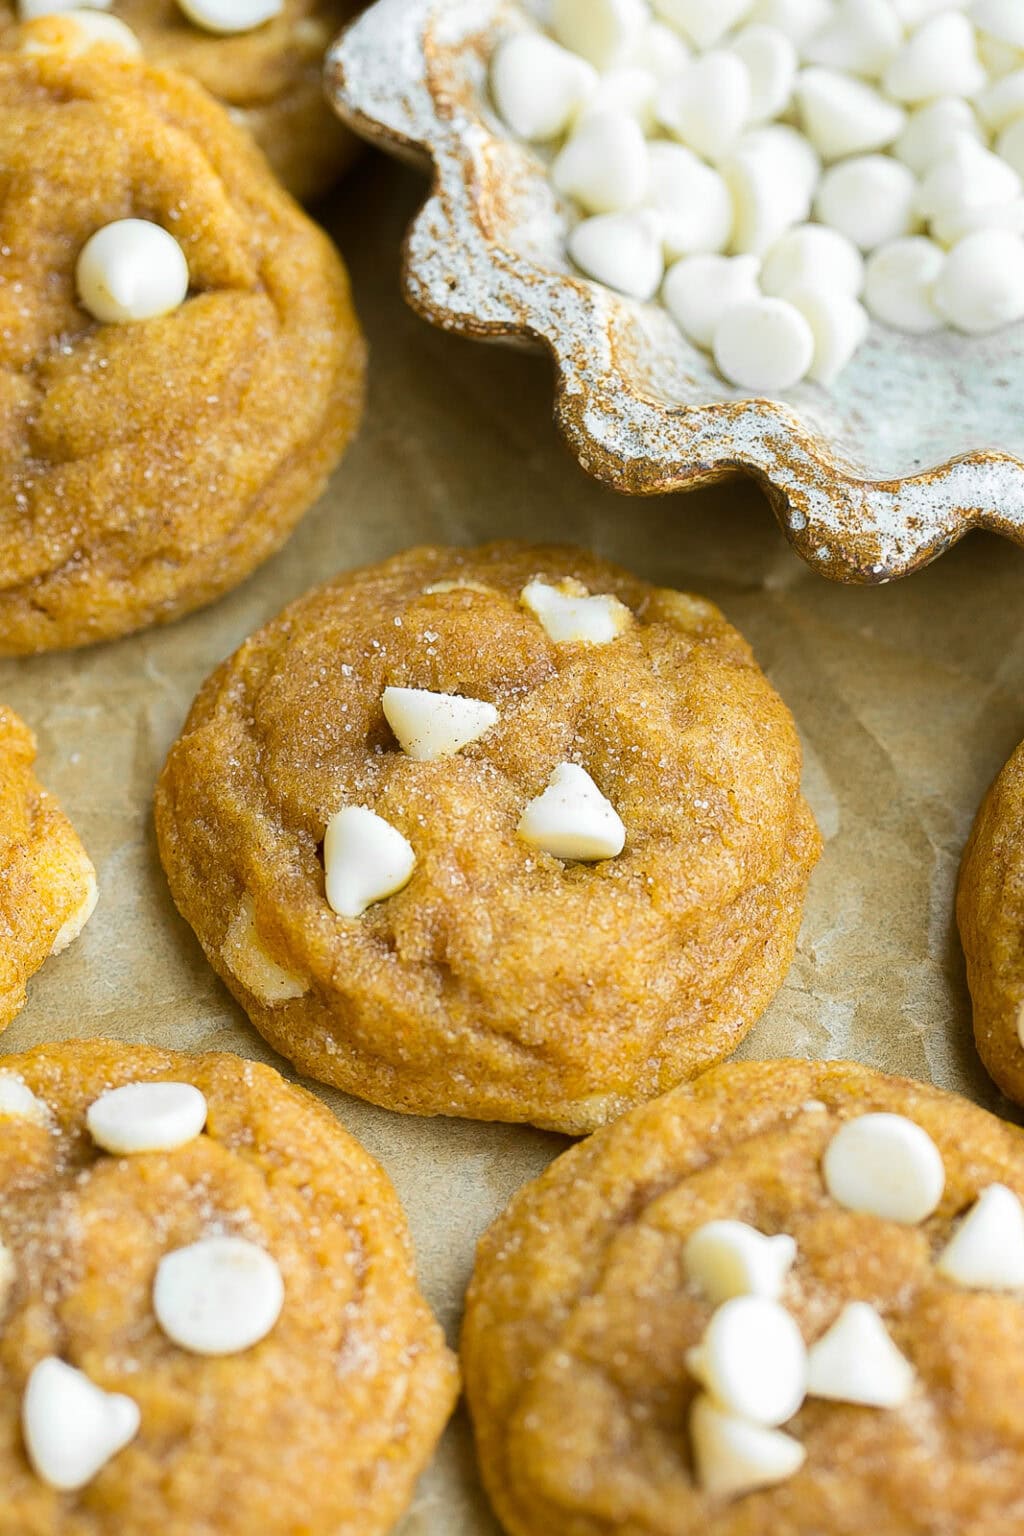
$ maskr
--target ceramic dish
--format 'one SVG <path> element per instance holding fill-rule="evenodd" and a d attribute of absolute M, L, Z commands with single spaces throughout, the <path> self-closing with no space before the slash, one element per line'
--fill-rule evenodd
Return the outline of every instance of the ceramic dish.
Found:
<path fill-rule="evenodd" d="M 724 383 L 707 357 L 687 342 L 660 305 L 634 303 L 579 275 L 563 252 L 571 212 L 548 182 L 542 154 L 510 137 L 489 105 L 486 64 L 499 37 L 530 22 L 530 7 L 515 0 L 379 0 L 337 40 L 327 58 L 327 88 L 339 114 L 363 135 L 391 152 L 433 163 L 434 187 L 408 233 L 404 287 L 411 306 L 439 326 L 478 338 L 516 338 L 547 347 L 556 365 L 556 420 L 585 471 L 628 494 L 655 494 L 696 487 L 741 469 L 760 479 L 790 542 L 822 574 L 844 581 L 885 582 L 921 566 L 975 527 L 990 528 L 1024 544 L 1024 415 L 1017 398 L 1024 376 L 1024 323 L 978 340 L 946 332 L 918 338 L 877 326 L 831 391 L 805 383 L 781 399 L 751 399 Z"/>

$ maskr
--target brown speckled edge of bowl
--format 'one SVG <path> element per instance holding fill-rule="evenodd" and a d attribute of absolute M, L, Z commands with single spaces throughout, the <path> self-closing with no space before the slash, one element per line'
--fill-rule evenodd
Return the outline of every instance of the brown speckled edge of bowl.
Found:
<path fill-rule="evenodd" d="M 542 253 L 553 247 L 551 208 L 526 183 L 548 183 L 524 151 L 501 134 L 481 106 L 491 37 L 515 9 L 514 0 L 378 0 L 332 46 L 326 60 L 326 88 L 334 108 L 362 137 L 392 153 L 433 170 L 433 188 L 406 236 L 403 277 L 406 298 L 414 309 L 436 325 L 465 336 L 544 346 L 556 366 L 556 422 L 586 473 L 628 495 L 654 495 L 706 485 L 739 471 L 753 476 L 762 486 L 790 543 L 813 568 L 835 581 L 881 583 L 913 572 L 979 526 L 1024 544 L 1024 464 L 1011 453 L 985 449 L 962 454 L 916 476 L 887 480 L 862 479 L 839 451 L 780 400 L 687 401 L 684 379 L 680 402 L 643 372 L 653 350 L 637 315 L 656 327 L 659 317 L 544 257 L 522 254 L 531 243 L 529 218 L 548 219 L 535 244 Z"/>

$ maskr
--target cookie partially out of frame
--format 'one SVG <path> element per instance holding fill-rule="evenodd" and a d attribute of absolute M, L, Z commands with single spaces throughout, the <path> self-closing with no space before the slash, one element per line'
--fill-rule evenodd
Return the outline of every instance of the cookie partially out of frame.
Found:
<path fill-rule="evenodd" d="M 37 745 L 30 729 L 9 709 L 0 704 L 0 1030 L 5 1029 L 26 1002 L 26 983 L 51 954 L 59 953 L 76 939 L 93 911 L 97 897 L 96 873 L 79 837 L 54 798 L 38 782 L 33 771 Z"/>
<path fill-rule="evenodd" d="M 467 1303 L 461 1355 L 482 1474 L 497 1513 L 510 1536 L 780 1536 L 1008 1536 L 1024 1519 L 1024 1134 L 959 1097 L 843 1062 L 730 1063 L 632 1113 L 568 1152 L 518 1194 L 481 1241 Z"/>
<path fill-rule="evenodd" d="M 652 586 L 580 550 L 499 543 L 476 550 L 421 548 L 338 578 L 306 595 L 251 638 L 204 685 L 161 776 L 155 804 L 160 850 L 174 896 L 213 964 L 268 1041 L 309 1075 L 396 1110 L 518 1121 L 582 1133 L 697 1072 L 735 1049 L 780 985 L 792 957 L 806 885 L 820 838 L 800 790 L 800 748 L 792 718 L 739 635 L 709 602 Z M 366 834 L 397 860 L 398 887 L 373 866 L 345 867 L 345 852 Z M 401 744 L 384 706 L 433 710 L 426 737 Z M 572 803 L 569 845 L 543 840 L 564 792 Z M 335 888 L 368 878 L 364 910 Z M 597 840 L 579 852 L 580 824 Z"/>
<path fill-rule="evenodd" d="M 962 862 L 957 899 L 957 914 L 972 1001 L 975 1039 L 983 1064 L 1005 1095 L 1024 1105 L 1024 743 L 1012 755 L 989 790 L 979 810 Z"/>
<path fill-rule="evenodd" d="M 189 1055 L 92 1039 L 48 1046 L 0 1061 L 0 1533 L 7 1536 L 337 1536 L 384 1536 L 405 1509 L 454 1403 L 458 1372 L 437 1323 L 417 1289 L 406 1221 L 384 1172 L 321 1104 L 268 1068 L 225 1055 Z"/>
<path fill-rule="evenodd" d="M 238 583 L 279 546 L 317 496 L 355 428 L 361 408 L 364 354 L 344 267 L 330 241 L 280 188 L 248 138 L 198 85 L 101 48 L 72 58 L 60 53 L 0 56 L 0 224 L 0 655 L 83 645 L 170 619 L 203 605 Z M 75 270 L 84 247 L 98 231 L 128 218 L 158 225 L 175 237 L 188 264 L 188 294 L 171 312 L 129 323 L 100 323 L 79 302 Z"/>

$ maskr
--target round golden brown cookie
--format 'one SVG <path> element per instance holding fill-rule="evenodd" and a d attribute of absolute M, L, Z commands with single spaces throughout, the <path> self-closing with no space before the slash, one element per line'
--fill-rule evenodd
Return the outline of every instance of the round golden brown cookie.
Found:
<path fill-rule="evenodd" d="M 0 705 L 0 1031 L 8 1025 L 26 1002 L 26 983 L 51 954 L 59 953 L 76 939 L 93 911 L 97 897 L 96 873 L 74 829 L 53 797 L 39 784 L 33 772 L 37 744 L 31 730 L 9 709 Z"/>
<path fill-rule="evenodd" d="M 357 0 L 284 0 L 279 13 L 260 26 L 233 34 L 220 34 L 195 24 L 175 0 L 115 0 L 103 10 L 128 24 L 139 39 L 145 58 L 157 66 L 178 69 L 199 81 L 257 141 L 278 176 L 293 195 L 306 200 L 327 190 L 349 165 L 356 154 L 357 142 L 328 107 L 321 82 L 325 49 L 357 8 Z M 18 0 L 0 0 L 0 44 L 7 48 L 17 47 Z"/>
<path fill-rule="evenodd" d="M 780 1536 L 953 1536 L 1004 1536 L 1024 1520 L 1024 1135 L 961 1098 L 847 1063 L 784 1062 L 728 1064 L 634 1112 L 570 1151 L 519 1193 L 481 1241 L 467 1303 L 461 1354 L 482 1473 L 496 1511 L 512 1536 Z M 899 1221 L 869 1208 L 889 1201 L 903 1202 Z"/>
<path fill-rule="evenodd" d="M 309 1074 L 395 1110 L 519 1121 L 583 1133 L 733 1051 L 775 993 L 792 958 L 805 887 L 820 841 L 800 788 L 800 748 L 792 719 L 740 637 L 709 602 L 651 586 L 579 550 L 498 543 L 472 551 L 425 547 L 335 579 L 286 609 L 207 680 L 162 773 L 155 804 L 161 853 L 175 899 L 219 972 L 267 1040 Z M 551 817 L 570 816 L 569 843 L 552 836 Z"/>
<path fill-rule="evenodd" d="M 957 901 L 957 914 L 973 1007 L 975 1042 L 984 1065 L 1004 1094 L 1024 1105 L 1024 743 L 1010 757 L 982 803 L 962 860 Z"/>
<path fill-rule="evenodd" d="M 457 1367 L 416 1284 L 405 1218 L 384 1172 L 321 1104 L 268 1068 L 225 1055 L 189 1055 L 98 1040 L 48 1046 L 3 1060 L 0 1073 L 0 1237 L 4 1246 L 0 1386 L 1 1533 L 42 1536 L 254 1536 L 373 1536 L 388 1531 L 406 1506 L 452 1408 Z M 145 1087 L 101 1100 L 129 1083 Z"/>
<path fill-rule="evenodd" d="M 0 204 L 5 233 L 0 255 L 0 654 L 92 643 L 193 610 L 236 584 L 281 543 L 316 496 L 354 430 L 361 404 L 364 353 L 341 260 L 328 240 L 277 185 L 248 139 L 191 81 L 97 52 L 78 57 L 0 57 L 0 158 L 5 168 Z M 188 262 L 191 293 L 173 312 L 134 323 L 100 324 L 76 302 L 76 264 L 93 233 L 129 216 L 161 224 L 176 237 Z"/>

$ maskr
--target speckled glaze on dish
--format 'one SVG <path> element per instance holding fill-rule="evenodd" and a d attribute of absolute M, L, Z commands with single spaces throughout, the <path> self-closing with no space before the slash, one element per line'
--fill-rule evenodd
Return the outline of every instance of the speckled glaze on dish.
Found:
<path fill-rule="evenodd" d="M 884 582 L 921 567 L 975 526 L 989 528 L 1024 544 L 1024 323 L 982 339 L 944 333 L 918 338 L 876 326 L 831 393 L 805 383 L 781 399 L 749 399 L 720 380 L 709 359 L 686 341 L 661 306 L 630 301 L 578 275 L 563 251 L 572 213 L 545 176 L 543 154 L 511 138 L 488 103 L 486 63 L 499 37 L 528 23 L 532 8 L 515 0 L 379 0 L 336 41 L 327 58 L 327 85 L 336 109 L 358 132 L 396 154 L 433 164 L 434 186 L 407 237 L 404 278 L 409 303 L 436 324 L 468 336 L 542 344 L 554 358 L 557 377 L 556 420 L 585 471 L 628 494 L 658 494 L 702 485 L 741 469 L 760 479 L 792 544 L 821 574 L 843 581 Z"/>

